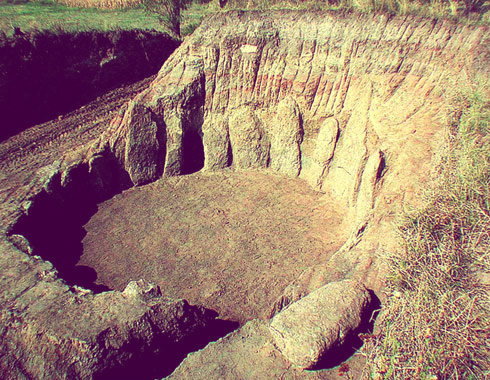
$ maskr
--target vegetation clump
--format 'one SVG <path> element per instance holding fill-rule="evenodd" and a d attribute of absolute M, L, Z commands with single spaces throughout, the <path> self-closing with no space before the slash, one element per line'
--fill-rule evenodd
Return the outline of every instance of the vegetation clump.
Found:
<path fill-rule="evenodd" d="M 366 342 L 364 349 L 368 357 L 369 379 L 486 379 L 490 374 L 490 152 L 490 99 L 483 86 L 477 91 L 459 95 L 455 101 L 464 108 L 456 115 L 458 120 L 449 128 L 447 149 L 443 155 L 437 180 L 426 195 L 425 206 L 421 209 L 409 211 L 402 218 L 398 228 L 403 244 L 399 252 L 386 253 L 384 258 L 389 269 L 388 286 L 390 295 L 378 321 L 378 333 Z"/>
<path fill-rule="evenodd" d="M 184 0 L 142 0 L 142 4 L 147 13 L 156 14 L 159 21 L 169 30 L 171 34 L 178 38 L 182 37 L 181 36 L 180 26 L 181 24 L 181 11 L 186 5 Z"/>

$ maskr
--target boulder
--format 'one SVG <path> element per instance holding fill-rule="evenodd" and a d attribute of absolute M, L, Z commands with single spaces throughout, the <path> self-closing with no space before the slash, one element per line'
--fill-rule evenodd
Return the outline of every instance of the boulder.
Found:
<path fill-rule="evenodd" d="M 289 306 L 274 317 L 271 321 L 269 328 L 275 343 L 284 356 L 296 366 L 306 369 L 312 368 L 332 350 L 338 348 L 361 324 L 364 312 L 372 301 L 367 289 L 360 283 L 350 280 L 345 280 L 328 284 Z"/>
<path fill-rule="evenodd" d="M 206 118 L 202 126 L 204 154 L 205 158 L 204 168 L 208 170 L 218 170 L 226 167 L 230 165 L 231 161 L 230 141 L 228 129 L 228 123 L 225 117 L 221 114 L 215 113 Z"/>
<path fill-rule="evenodd" d="M 165 136 L 163 127 L 153 115 L 153 111 L 138 103 L 134 102 L 130 104 L 127 114 L 131 121 L 128 131 L 125 150 L 125 168 L 134 184 L 139 185 L 145 184 L 153 181 L 157 179 L 162 175 L 165 156 Z"/>

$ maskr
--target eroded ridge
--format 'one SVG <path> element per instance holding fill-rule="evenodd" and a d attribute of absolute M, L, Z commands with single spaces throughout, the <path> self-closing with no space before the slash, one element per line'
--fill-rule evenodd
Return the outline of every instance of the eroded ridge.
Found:
<path fill-rule="evenodd" d="M 490 31 L 484 27 L 472 27 L 421 18 L 373 15 L 280 12 L 231 12 L 211 17 L 171 56 L 149 88 L 134 98 L 116 115 L 101 137 L 79 150 L 71 162 L 62 161 L 52 174 L 21 175 L 26 191 L 17 191 L 16 210 L 1 209 L 7 224 L 29 215 L 29 207 L 55 184 L 63 195 L 68 186 L 62 179 L 74 168 L 82 168 L 106 195 L 111 186 L 152 184 L 161 178 L 228 168 L 237 172 L 256 170 L 299 179 L 321 192 L 339 215 L 343 215 L 342 246 L 332 255 L 302 272 L 270 307 L 269 317 L 330 281 L 354 278 L 375 291 L 382 287 L 383 279 L 376 262 L 376 251 L 397 246 L 392 227 L 393 216 L 403 202 L 415 204 L 443 140 L 445 123 L 452 110 L 453 87 L 470 85 L 480 74 L 488 75 Z M 97 294 L 61 281 L 53 265 L 31 254 L 29 242 L 18 236 L 17 249 L 3 237 L 0 242 L 2 274 L 2 317 L 1 376 L 7 378 L 74 378 L 89 379 L 109 373 L 124 373 L 124 366 L 151 353 L 157 360 L 162 341 L 169 342 L 168 350 L 182 352 L 179 342 L 193 339 L 215 322 L 215 313 L 182 301 L 170 301 L 153 291 L 153 284 L 141 283 L 150 293 L 127 298 L 127 290 Z M 328 374 L 307 374 L 293 370 L 271 342 L 266 321 L 255 321 L 185 360 L 172 378 L 199 378 L 204 373 L 225 378 L 328 378 Z M 98 177 L 90 165 L 99 160 L 100 164 L 111 163 L 117 175 L 114 183 Z M 250 356 L 238 358 L 244 351 Z"/>
<path fill-rule="evenodd" d="M 257 14 L 235 12 L 214 17 L 204 22 L 199 31 L 188 39 L 164 66 L 151 86 L 129 103 L 125 114 L 115 118 L 103 141 L 108 144 L 135 184 L 151 182 L 163 175 L 176 175 L 188 172 L 189 163 L 197 152 L 201 158 L 195 164 L 194 169 L 217 170 L 229 166 L 239 169 L 267 168 L 273 171 L 305 179 L 315 188 L 327 193 L 356 214 L 355 219 L 360 224 L 373 205 L 373 186 L 379 179 L 389 156 L 390 166 L 398 168 L 390 173 L 390 192 L 403 197 L 405 177 L 411 176 L 414 184 L 427 173 L 427 163 L 438 144 L 447 110 L 448 89 L 460 84 L 466 84 L 479 72 L 485 72 L 484 57 L 489 55 L 483 42 L 488 40 L 488 30 L 417 18 L 392 18 L 382 15 L 299 14 L 294 12 L 277 12 L 269 17 Z M 237 26 L 233 30 L 228 27 L 231 22 Z"/>

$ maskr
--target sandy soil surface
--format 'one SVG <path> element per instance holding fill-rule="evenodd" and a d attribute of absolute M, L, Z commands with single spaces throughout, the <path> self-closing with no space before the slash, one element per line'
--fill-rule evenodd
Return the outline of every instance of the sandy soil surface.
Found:
<path fill-rule="evenodd" d="M 83 241 L 83 253 L 79 264 L 96 269 L 98 277 L 95 283 L 119 290 L 124 289 L 128 282 L 142 278 L 157 283 L 165 295 L 174 298 L 184 298 L 194 304 L 200 304 L 218 311 L 223 318 L 241 322 L 256 318 L 266 317 L 272 304 L 287 286 L 309 267 L 326 261 L 342 244 L 346 237 L 338 233 L 342 218 L 333 211 L 321 194 L 312 190 L 304 181 L 258 172 L 239 172 L 225 171 L 217 173 L 198 173 L 187 176 L 164 178 L 152 184 L 128 190 L 99 205 L 98 211 L 85 226 L 87 234 Z"/>

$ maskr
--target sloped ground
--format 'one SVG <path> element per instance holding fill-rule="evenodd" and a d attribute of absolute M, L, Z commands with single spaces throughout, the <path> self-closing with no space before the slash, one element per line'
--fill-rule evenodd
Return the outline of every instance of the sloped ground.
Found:
<path fill-rule="evenodd" d="M 2 210 L 9 204 L 25 197 L 26 186 L 33 180 L 35 171 L 56 161 L 62 159 L 64 155 L 80 148 L 97 138 L 103 132 L 113 116 L 118 112 L 122 105 L 144 89 L 155 78 L 153 76 L 143 80 L 114 90 L 76 110 L 45 123 L 34 126 L 0 143 L 0 201 L 3 205 Z"/>
<path fill-rule="evenodd" d="M 0 93 L 0 112 L 3 116 L 0 125 L 0 140 L 6 139 L 33 125 L 42 123 L 67 113 L 118 87 L 139 81 L 157 72 L 166 59 L 180 44 L 164 33 L 144 30 L 126 31 L 119 30 L 102 32 L 92 31 L 73 33 L 59 31 L 33 31 L 25 33 L 19 30 L 9 39 L 0 33 L 0 64 L 1 72 Z"/>

